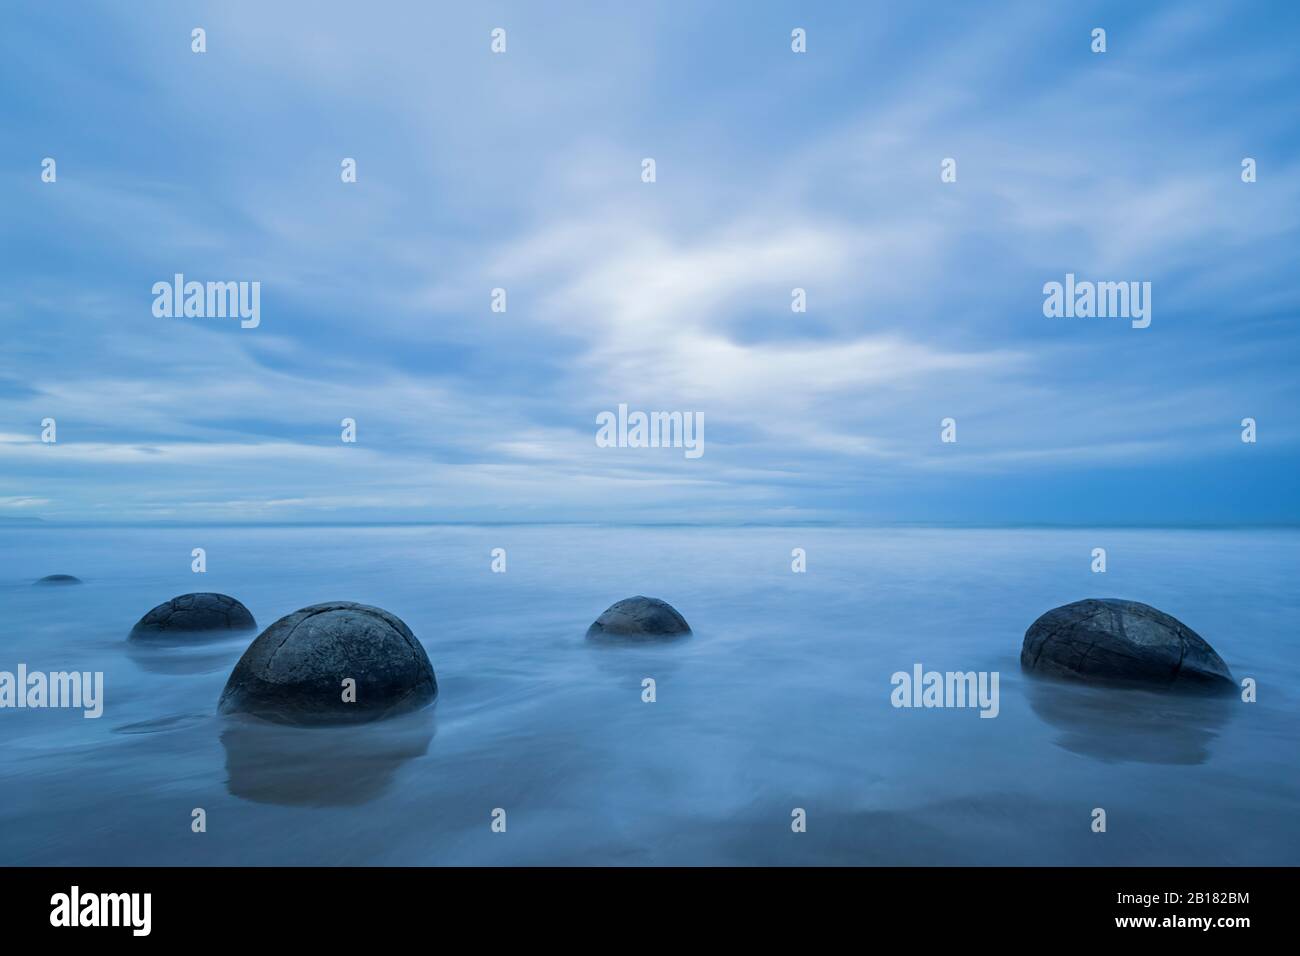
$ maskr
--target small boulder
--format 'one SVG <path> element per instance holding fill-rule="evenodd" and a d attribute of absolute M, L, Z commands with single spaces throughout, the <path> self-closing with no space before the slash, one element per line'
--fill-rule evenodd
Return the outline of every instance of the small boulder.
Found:
<path fill-rule="evenodd" d="M 348 602 L 333 602 L 309 606 L 277 620 L 253 641 L 234 668 L 218 703 L 221 714 L 247 713 L 277 723 L 304 725 L 361 723 L 420 708 L 432 702 L 438 694 L 436 676 L 424 648 L 401 619 L 380 608 Z M 352 699 L 346 701 L 345 679 L 355 681 Z"/>
<path fill-rule="evenodd" d="M 1180 621 L 1148 605 L 1131 601 L 1111 599 L 1087 599 L 1053 609 L 1037 619 L 1026 632 L 1020 658 L 1023 669 L 1040 675 L 1091 682 L 1198 691 L 1228 691 L 1236 687 L 1227 665 L 1207 642 Z"/>
<path fill-rule="evenodd" d="M 256 622 L 248 609 L 238 600 L 223 594 L 204 592 L 180 595 L 152 609 L 137 622 L 130 634 L 131 640 L 163 642 L 189 634 L 202 633 L 212 637 L 212 632 L 240 631 L 256 629 Z"/>
<path fill-rule="evenodd" d="M 587 631 L 586 638 L 597 640 L 650 641 L 671 639 L 691 635 L 691 629 L 683 617 L 669 604 L 659 599 L 642 596 L 634 596 L 615 603 L 600 615 Z"/>
<path fill-rule="evenodd" d="M 75 585 L 83 583 L 80 579 L 74 576 L 66 574 L 50 574 L 38 580 L 33 584 L 45 586 L 50 585 L 56 586 L 65 585 Z"/>

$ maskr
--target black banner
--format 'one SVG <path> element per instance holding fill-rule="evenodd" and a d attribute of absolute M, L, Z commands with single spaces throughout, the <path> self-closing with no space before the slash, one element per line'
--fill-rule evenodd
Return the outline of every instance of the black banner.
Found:
<path fill-rule="evenodd" d="M 1257 868 L 1045 869 L 1002 868 L 638 869 L 395 869 L 33 868 L 1 871 L 3 924 L 10 939 L 39 935 L 53 940 L 75 931 L 79 941 L 137 940 L 320 943 L 385 938 L 397 931 L 432 935 L 476 929 L 495 941 L 500 935 L 562 932 L 564 938 L 630 938 L 698 927 L 744 939 L 778 933 L 842 929 L 857 934 L 917 932 L 919 944 L 948 939 L 1054 939 L 1103 936 L 1151 941 L 1199 936 L 1230 943 L 1256 931 L 1282 931 L 1294 881 L 1293 870 Z"/>

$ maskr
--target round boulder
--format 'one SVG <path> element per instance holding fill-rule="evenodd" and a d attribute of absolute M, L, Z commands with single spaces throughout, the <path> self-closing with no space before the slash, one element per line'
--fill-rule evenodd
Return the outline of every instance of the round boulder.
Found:
<path fill-rule="evenodd" d="M 1022 669 L 1044 676 L 1093 682 L 1208 692 L 1234 690 L 1235 684 L 1227 665 L 1207 642 L 1177 619 L 1143 603 L 1113 599 L 1089 599 L 1058 607 L 1040 616 L 1026 632 L 1020 657 Z"/>
<path fill-rule="evenodd" d="M 137 622 L 130 634 L 131 640 L 163 642 L 190 634 L 250 630 L 257 628 L 252 615 L 240 601 L 223 594 L 202 592 L 180 595 L 152 609 Z"/>
<path fill-rule="evenodd" d="M 424 648 L 401 619 L 382 609 L 350 602 L 330 602 L 303 608 L 274 622 L 253 641 L 234 668 L 218 703 L 220 713 L 245 713 L 279 723 L 302 725 L 361 723 L 420 708 L 434 701 L 438 692 L 436 676 Z"/>
<path fill-rule="evenodd" d="M 670 639 L 690 635 L 691 629 L 683 617 L 669 604 L 659 599 L 642 596 L 634 596 L 615 603 L 600 615 L 587 631 L 586 638 L 598 640 L 609 639 L 629 641 L 649 641 Z"/>
<path fill-rule="evenodd" d="M 49 586 L 74 585 L 83 583 L 80 579 L 74 576 L 66 574 L 50 574 L 34 582 L 36 585 Z"/>

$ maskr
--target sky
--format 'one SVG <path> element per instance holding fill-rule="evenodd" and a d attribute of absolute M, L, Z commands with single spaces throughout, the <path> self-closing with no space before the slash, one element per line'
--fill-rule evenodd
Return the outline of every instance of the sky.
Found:
<path fill-rule="evenodd" d="M 150 2 L 75 6 L 16 0 L 0 37 L 0 185 L 4 247 L 0 299 L 0 517 L 82 522 L 586 521 L 667 523 L 1300 524 L 1298 395 L 1300 6 L 1292 3 L 715 3 Z M 1082 280 L 1151 282 L 1151 320 L 1044 316 L 1044 285 L 1070 273 Z M 260 282 L 260 322 L 154 315 L 153 283 L 191 280 Z M 705 450 L 597 446 L 597 415 L 619 407 L 703 416 Z M 206 30 L 206 53 L 191 51 L 193 28 Z M 1257 181 L 1242 182 L 1244 157 L 1256 160 Z M 55 419 L 57 442 L 42 442 L 43 419 Z M 791 50 L 793 29 L 806 30 L 806 53 Z M 793 288 L 805 289 L 807 311 L 791 310 Z M 343 159 L 356 160 L 356 182 L 342 182 Z M 356 421 L 356 442 L 342 441 L 342 419 Z M 506 289 L 506 311 L 491 310 L 494 288 Z M 1091 51 L 1096 27 L 1106 29 L 1106 52 Z M 945 418 L 956 421 L 956 442 L 940 440 Z M 493 29 L 505 29 L 506 51 L 492 52 Z M 1256 420 L 1256 442 L 1241 441 L 1246 417 Z"/>

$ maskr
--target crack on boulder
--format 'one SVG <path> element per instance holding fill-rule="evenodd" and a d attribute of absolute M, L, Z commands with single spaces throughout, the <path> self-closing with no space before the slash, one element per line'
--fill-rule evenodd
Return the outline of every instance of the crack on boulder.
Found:
<path fill-rule="evenodd" d="M 1026 632 L 1020 660 L 1026 670 L 1087 681 L 1136 684 L 1183 689 L 1225 689 L 1236 686 L 1224 661 L 1200 636 L 1173 617 L 1140 602 L 1105 599 L 1088 599 L 1050 610 L 1038 618 Z"/>

